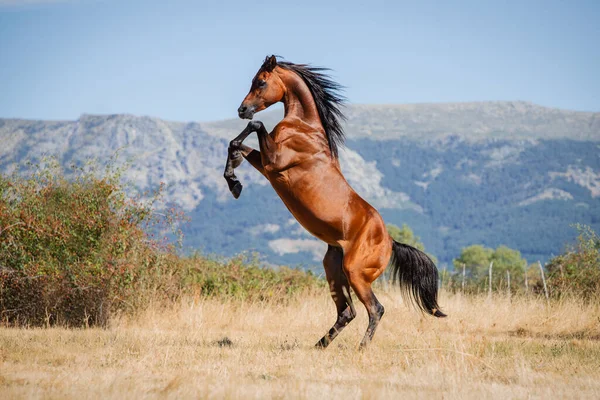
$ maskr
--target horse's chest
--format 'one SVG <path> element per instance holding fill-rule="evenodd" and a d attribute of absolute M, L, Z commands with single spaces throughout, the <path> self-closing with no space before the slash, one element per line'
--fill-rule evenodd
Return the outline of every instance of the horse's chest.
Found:
<path fill-rule="evenodd" d="M 266 173 L 269 181 L 276 192 L 286 205 L 290 202 L 294 195 L 288 172 L 286 171 L 281 172 L 265 168 Z"/>
<path fill-rule="evenodd" d="M 293 179 L 291 179 L 289 171 L 285 171 L 281 172 L 267 172 L 267 175 L 272 186 L 289 210 L 295 215 L 301 212 L 306 206 L 302 198 L 300 188 L 297 182 Z"/>

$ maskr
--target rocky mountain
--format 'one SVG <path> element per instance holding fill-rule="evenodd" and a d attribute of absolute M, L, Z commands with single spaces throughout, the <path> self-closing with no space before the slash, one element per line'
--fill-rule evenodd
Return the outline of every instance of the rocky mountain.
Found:
<path fill-rule="evenodd" d="M 341 155 L 341 165 L 351 185 L 381 211 L 386 221 L 400 225 L 407 222 L 420 237 L 428 250 L 443 263 L 450 263 L 465 245 L 480 243 L 493 247 L 503 244 L 519 249 L 529 260 L 545 259 L 562 251 L 565 243 L 574 237 L 573 223 L 586 223 L 600 231 L 600 113 L 578 112 L 547 108 L 524 102 L 483 102 L 477 103 L 394 105 L 356 105 L 348 107 L 346 129 L 349 143 Z M 120 159 L 131 162 L 125 177 L 139 190 L 155 187 L 161 182 L 167 183 L 167 199 L 184 207 L 192 221 L 184 227 L 187 247 L 226 256 L 248 249 L 262 253 L 266 262 L 308 266 L 320 264 L 325 246 L 305 232 L 294 220 L 263 177 L 246 164 L 237 170 L 245 188 L 239 201 L 232 198 L 222 177 L 227 144 L 247 123 L 236 119 L 206 123 L 165 121 L 157 118 L 122 115 L 83 115 L 76 121 L 40 121 L 0 119 L 0 172 L 8 173 L 25 160 L 37 161 L 46 155 L 56 156 L 64 165 L 84 162 L 91 157 L 105 162 L 119 150 Z M 270 128 L 282 117 L 281 109 L 256 115 Z"/>

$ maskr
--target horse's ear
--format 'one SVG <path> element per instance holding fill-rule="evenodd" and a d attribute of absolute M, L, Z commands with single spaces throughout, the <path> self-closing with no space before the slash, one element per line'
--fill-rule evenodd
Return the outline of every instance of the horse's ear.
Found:
<path fill-rule="evenodd" d="M 277 65 L 277 60 L 276 56 L 272 55 L 271 56 L 267 56 L 263 65 L 265 70 L 269 72 L 272 72 Z"/>

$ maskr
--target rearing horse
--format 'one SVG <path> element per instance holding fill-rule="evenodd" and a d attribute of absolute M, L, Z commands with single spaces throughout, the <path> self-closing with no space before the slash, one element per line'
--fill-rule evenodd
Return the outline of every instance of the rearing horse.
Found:
<path fill-rule="evenodd" d="M 438 269 L 426 254 L 408 245 L 396 242 L 390 237 L 380 214 L 351 188 L 341 172 L 338 157 L 338 147 L 344 143 L 344 133 L 340 123 L 344 117 L 340 108 L 344 100 L 339 94 L 341 87 L 322 72 L 326 69 L 278 61 L 274 55 L 266 58 L 252 81 L 251 88 L 238 110 L 239 118 L 252 119 L 255 114 L 278 102 L 284 102 L 285 112 L 283 120 L 269 133 L 260 121 L 250 121 L 240 135 L 230 142 L 224 176 L 234 197 L 238 198 L 243 188 L 233 171 L 245 159 L 269 181 L 290 212 L 310 233 L 329 245 L 323 261 L 326 276 L 337 311 L 337 321 L 316 346 L 325 348 L 356 315 L 350 293 L 350 287 L 368 311 L 369 325 L 359 347 L 369 345 L 385 309 L 374 295 L 371 285 L 384 271 L 388 265 L 392 268 L 393 282 L 398 281 L 403 294 L 424 311 L 436 317 L 445 317 L 437 303 Z M 243 140 L 253 132 L 257 132 L 260 152 L 242 144 Z"/>

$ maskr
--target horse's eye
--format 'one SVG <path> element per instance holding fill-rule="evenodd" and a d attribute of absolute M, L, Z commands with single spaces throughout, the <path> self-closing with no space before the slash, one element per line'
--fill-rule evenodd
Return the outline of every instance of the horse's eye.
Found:
<path fill-rule="evenodd" d="M 267 86 L 267 82 L 263 80 L 259 80 L 258 83 L 258 87 L 263 88 Z"/>

